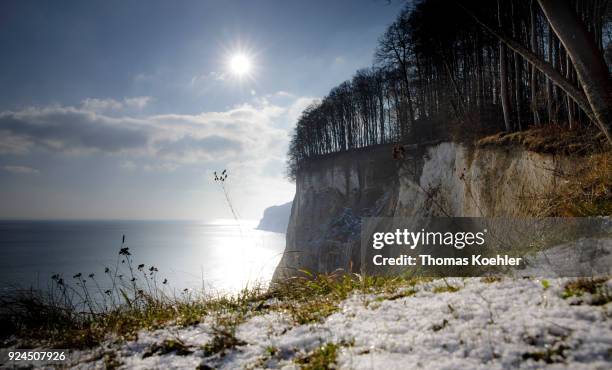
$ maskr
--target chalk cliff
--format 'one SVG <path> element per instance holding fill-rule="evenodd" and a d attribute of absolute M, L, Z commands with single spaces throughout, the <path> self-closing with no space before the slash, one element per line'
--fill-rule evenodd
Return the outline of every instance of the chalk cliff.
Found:
<path fill-rule="evenodd" d="M 319 272 L 330 272 L 336 269 L 359 272 L 360 250 L 360 222 L 362 217 L 425 217 L 429 215 L 450 216 L 514 216 L 539 214 L 539 198 L 563 184 L 558 174 L 572 167 L 570 158 L 535 153 L 519 148 L 476 148 L 449 142 L 429 145 L 408 147 L 403 158 L 394 160 L 391 147 L 386 145 L 326 156 L 300 171 L 296 180 L 296 192 L 286 237 L 287 242 L 285 253 L 275 273 L 275 279 L 296 275 L 300 269 Z"/>
<path fill-rule="evenodd" d="M 269 231 L 279 233 L 285 233 L 288 226 L 291 210 L 292 201 L 281 205 L 272 206 L 265 209 L 263 216 L 258 225 L 257 228 L 259 230 Z"/>

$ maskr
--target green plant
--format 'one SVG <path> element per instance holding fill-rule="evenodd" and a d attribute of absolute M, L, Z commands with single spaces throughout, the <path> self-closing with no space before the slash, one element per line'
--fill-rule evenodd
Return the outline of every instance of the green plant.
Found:
<path fill-rule="evenodd" d="M 581 297 L 585 294 L 590 294 L 590 304 L 595 305 L 604 305 L 611 301 L 612 301 L 612 293 L 606 283 L 608 279 L 606 278 L 579 278 L 565 284 L 562 296 L 565 299 L 573 297 Z"/>
<path fill-rule="evenodd" d="M 305 356 L 298 358 L 296 362 L 300 365 L 301 369 L 310 370 L 326 370 L 332 368 L 336 361 L 337 355 L 339 348 L 338 344 L 331 343 L 327 343 L 319 347 Z"/>
<path fill-rule="evenodd" d="M 444 279 L 443 280 L 445 284 L 444 286 L 440 286 L 436 287 L 432 290 L 434 293 L 439 293 L 448 292 L 453 293 L 459 291 L 460 289 L 459 287 L 451 285 Z"/>
<path fill-rule="evenodd" d="M 267 346 L 265 350 L 266 354 L 270 357 L 274 357 L 279 351 L 280 350 L 276 347 L 272 346 Z"/>
<path fill-rule="evenodd" d="M 180 339 L 166 339 L 162 343 L 153 345 L 143 354 L 143 358 L 149 357 L 155 354 L 163 355 L 170 353 L 174 353 L 178 355 L 183 356 L 193 353 Z"/>
<path fill-rule="evenodd" d="M 562 344 L 558 344 L 547 348 L 541 351 L 527 352 L 522 355 L 522 359 L 525 360 L 531 359 L 537 362 L 544 362 L 548 364 L 559 363 L 564 361 L 566 357 L 565 351 L 570 348 Z"/>
<path fill-rule="evenodd" d="M 396 299 L 414 294 L 412 287 L 418 283 L 431 280 L 427 278 L 393 277 L 377 276 L 365 276 L 354 274 L 314 274 L 303 270 L 304 276 L 289 279 L 274 285 L 269 293 L 280 300 L 277 307 L 286 312 L 299 324 L 318 322 L 337 311 L 339 303 L 355 292 L 381 294 L 392 299 Z"/>
<path fill-rule="evenodd" d="M 236 338 L 235 333 L 235 326 L 225 326 L 223 327 L 215 327 L 213 339 L 208 343 L 203 346 L 203 351 L 205 356 L 211 356 L 217 354 L 224 356 L 226 351 L 240 345 L 245 345 L 246 343 Z"/>
<path fill-rule="evenodd" d="M 498 282 L 502 280 L 502 277 L 498 276 L 485 276 L 480 279 L 481 282 L 489 284 L 491 283 Z"/>

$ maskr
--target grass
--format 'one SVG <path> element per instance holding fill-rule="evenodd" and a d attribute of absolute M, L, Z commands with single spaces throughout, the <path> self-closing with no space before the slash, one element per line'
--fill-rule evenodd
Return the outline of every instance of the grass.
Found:
<path fill-rule="evenodd" d="M 445 284 L 444 286 L 439 286 L 435 287 L 432 291 L 434 293 L 442 293 L 447 292 L 452 293 L 456 292 L 460 290 L 460 287 L 455 286 L 451 285 L 445 280 L 443 280 Z"/>
<path fill-rule="evenodd" d="M 434 293 L 441 293 L 448 292 L 453 293 L 458 291 L 461 289 L 458 287 L 453 286 L 447 285 L 449 286 L 443 286 L 435 287 L 433 290 Z"/>
<path fill-rule="evenodd" d="M 280 300 L 278 308 L 290 315 L 296 324 L 304 324 L 318 322 L 339 310 L 339 303 L 354 292 L 383 294 L 386 298 L 397 299 L 415 293 L 410 288 L 418 283 L 431 280 L 427 278 L 394 277 L 349 275 L 345 274 L 323 274 L 317 275 L 305 272 L 306 276 L 287 280 L 272 287 L 270 293 Z"/>
<path fill-rule="evenodd" d="M 335 367 L 337 355 L 340 348 L 340 345 L 333 343 L 328 343 L 323 345 L 306 355 L 297 359 L 296 363 L 300 365 L 301 369 L 308 370 L 323 370 L 330 369 Z"/>
<path fill-rule="evenodd" d="M 312 274 L 305 271 L 303 277 L 290 279 L 274 285 L 268 289 L 257 287 L 246 289 L 237 294 L 217 297 L 207 296 L 186 290 L 177 295 L 169 293 L 166 280 L 158 279 L 158 270 L 154 266 L 136 265 L 128 248 L 121 244 L 116 268 L 107 268 L 105 274 L 106 282 L 100 281 L 92 274 L 85 277 L 77 273 L 69 283 L 59 274 L 52 277 L 50 291 L 22 290 L 0 298 L 0 319 L 1 339 L 5 345 L 11 345 L 11 341 L 23 348 L 39 346 L 78 349 L 94 347 L 105 341 L 121 342 L 135 339 L 140 330 L 153 330 L 172 325 L 183 327 L 196 325 L 206 320 L 212 324 L 213 340 L 202 347 L 206 355 L 223 355 L 227 350 L 244 344 L 234 336 L 236 327 L 251 316 L 276 310 L 287 313 L 295 324 L 317 323 L 340 309 L 338 304 L 354 292 L 375 293 L 390 299 L 397 299 L 414 294 L 414 285 L 431 279 L 418 278 L 360 276 L 355 274 Z M 151 348 L 152 353 L 185 350 L 178 341 L 165 343 L 159 348 Z M 106 291 L 102 286 L 111 286 Z"/>
<path fill-rule="evenodd" d="M 412 295 L 417 291 L 416 285 L 433 280 L 429 278 L 359 276 L 355 274 L 312 274 L 305 271 L 303 277 L 290 279 L 274 285 L 269 289 L 253 288 L 232 296 L 208 297 L 185 294 L 179 297 L 172 297 L 158 292 L 151 296 L 147 294 L 134 299 L 126 289 L 127 300 L 115 308 L 93 314 L 88 311 L 74 311 L 74 307 L 60 306 L 57 301 L 49 302 L 47 297 L 38 295 L 31 291 L 23 296 L 29 298 L 11 318 L 17 330 L 6 334 L 15 335 L 22 341 L 44 343 L 44 347 L 67 348 L 82 348 L 94 346 L 106 340 L 119 341 L 134 337 L 139 330 L 159 328 L 169 324 L 185 326 L 194 325 L 204 321 L 212 323 L 212 339 L 200 347 L 205 357 L 220 359 L 236 348 L 247 344 L 236 336 L 236 328 L 251 316 L 274 311 L 286 312 L 295 325 L 319 322 L 334 312 L 338 311 L 340 302 L 354 293 L 374 295 L 376 299 L 398 299 Z M 605 279 L 585 278 L 566 282 L 563 294 L 564 298 L 589 296 L 589 304 L 601 305 L 610 302 L 612 296 L 608 290 Z M 352 343 L 324 343 L 319 347 L 305 354 L 296 353 L 292 360 L 303 369 L 329 369 L 335 367 L 339 351 Z M 173 353 L 177 355 L 188 355 L 199 349 L 187 345 L 176 337 L 151 346 L 144 352 L 143 357 Z M 562 362 L 566 348 L 557 345 L 542 351 L 524 353 L 522 359 L 548 363 Z M 277 347 L 267 347 L 261 361 L 262 368 L 268 361 L 286 358 Z M 102 354 L 106 368 L 112 369 L 121 366 L 115 354 L 108 351 Z M 430 291 L 437 293 L 458 291 L 460 287 L 452 285 L 444 280 L 445 284 L 434 287 Z M 434 332 L 442 331 L 451 324 L 445 319 L 429 328 Z M 485 277 L 480 280 L 491 284 L 501 279 L 497 277 Z M 542 280 L 543 289 L 549 288 L 549 281 Z M 200 368 L 210 368 L 203 364 Z"/>
<path fill-rule="evenodd" d="M 74 274 L 72 282 L 59 275 L 53 275 L 49 291 L 19 290 L 0 297 L 0 339 L 6 343 L 16 337 L 22 347 L 48 346 L 56 348 L 90 348 L 108 339 L 119 341 L 134 339 L 139 330 L 154 330 L 168 325 L 187 326 L 198 324 L 207 316 L 218 315 L 219 330 L 229 327 L 230 322 L 240 322 L 246 313 L 269 296 L 265 290 L 259 287 L 252 288 L 231 296 L 211 297 L 185 290 L 178 294 L 170 293 L 166 279 L 158 279 L 157 267 L 134 264 L 129 248 L 122 243 L 115 268 L 105 268 L 105 281 L 98 281 L 94 275 Z"/>
<path fill-rule="evenodd" d="M 181 340 L 175 339 L 168 339 L 159 344 L 155 344 L 151 347 L 143 354 L 143 358 L 149 357 L 156 354 L 162 355 L 170 353 L 174 353 L 181 356 L 185 356 L 193 353 Z"/>
<path fill-rule="evenodd" d="M 214 327 L 214 336 L 212 340 L 204 345 L 203 348 L 204 355 L 207 357 L 212 356 L 218 354 L 222 357 L 225 355 L 227 350 L 231 350 L 237 346 L 245 345 L 246 343 L 236 338 L 235 334 L 236 324 L 220 327 Z"/>
<path fill-rule="evenodd" d="M 605 215 L 612 215 L 612 151 L 592 154 L 583 158 L 572 173 L 561 175 L 566 184 L 546 196 L 544 200 L 544 208 L 547 216 L 568 217 L 583 217 Z"/>
<path fill-rule="evenodd" d="M 523 147 L 528 150 L 539 153 L 571 155 L 584 155 L 604 152 L 610 149 L 607 140 L 603 134 L 592 128 L 587 128 L 575 130 L 570 130 L 564 127 L 553 125 L 549 125 L 544 127 L 509 133 L 503 132 L 482 138 L 476 141 L 476 145 L 480 147 L 489 147 L 518 146 Z"/>
<path fill-rule="evenodd" d="M 261 290 L 253 289 L 242 293 L 236 296 L 213 298 L 187 296 L 175 297 L 166 296 L 162 298 L 143 297 L 143 301 L 136 305 L 125 304 L 108 311 L 93 314 L 79 311 L 52 300 L 46 295 L 35 291 L 21 292 L 8 298 L 4 298 L 2 304 L 5 312 L 0 317 L 2 332 L 7 337 L 11 335 L 20 339 L 22 345 L 35 346 L 44 343 L 57 348 L 85 348 L 94 346 L 109 338 L 120 341 L 134 339 L 140 329 L 153 330 L 172 324 L 184 327 L 197 324 L 207 316 L 217 315 L 221 312 L 229 312 L 233 319 L 220 320 L 219 333 L 224 331 L 230 321 L 239 322 L 254 301 L 259 301 L 265 297 Z"/>
<path fill-rule="evenodd" d="M 542 210 L 537 216 L 554 217 L 584 217 L 606 215 L 612 215 L 612 149 L 603 134 L 588 128 L 574 130 L 550 125 L 545 127 L 518 132 L 508 133 L 500 133 L 480 139 L 475 144 L 480 147 L 494 147 L 519 146 L 533 152 L 567 156 L 576 164 L 572 169 L 562 173 L 555 173 L 560 180 L 558 186 L 548 194 L 539 195 L 537 208 Z"/>
<path fill-rule="evenodd" d="M 589 293 L 590 297 L 589 303 L 592 305 L 604 305 L 612 301 L 612 293 L 607 285 L 607 278 L 579 278 L 565 284 L 562 296 L 565 300 L 573 297 L 580 298 L 584 296 Z M 581 298 L 578 303 L 584 302 Z"/>
<path fill-rule="evenodd" d="M 122 364 L 117 358 L 117 356 L 115 352 L 106 352 L 103 357 L 104 365 L 105 369 L 110 370 L 116 369 L 120 367 Z"/>
<path fill-rule="evenodd" d="M 504 279 L 500 276 L 485 276 L 481 278 L 480 281 L 487 284 L 491 284 L 493 283 L 502 281 Z"/>
<path fill-rule="evenodd" d="M 549 364 L 560 363 L 564 362 L 566 357 L 565 352 L 570 348 L 562 344 L 558 344 L 541 351 L 527 352 L 522 355 L 522 360 L 528 360 L 530 359 L 536 362 L 543 362 Z"/>

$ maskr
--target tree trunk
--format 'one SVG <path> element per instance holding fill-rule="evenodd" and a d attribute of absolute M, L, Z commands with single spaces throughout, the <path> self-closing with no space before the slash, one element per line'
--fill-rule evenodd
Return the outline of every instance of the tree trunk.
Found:
<path fill-rule="evenodd" d="M 538 0 L 545 14 L 555 33 L 565 48 L 572 61 L 579 80 L 600 130 L 604 133 L 608 140 L 612 145 L 612 84 L 609 71 L 596 42 L 586 29 L 573 10 L 568 0 Z"/>
<path fill-rule="evenodd" d="M 415 118 L 414 110 L 412 102 L 412 98 L 410 88 L 410 82 L 408 74 L 408 70 L 406 65 L 404 61 L 402 61 L 401 64 L 404 81 L 406 85 L 406 96 L 409 114 L 410 124 L 412 128 L 414 126 Z"/>
<path fill-rule="evenodd" d="M 514 73 L 515 77 L 515 96 L 516 118 L 516 127 L 520 132 L 523 128 L 522 121 L 522 100 L 523 98 L 522 87 L 523 82 L 522 77 L 523 74 L 522 69 L 522 61 L 520 56 L 517 52 L 513 52 Z M 512 32 L 514 39 L 519 40 L 519 26 L 517 26 L 517 21 L 518 17 L 516 15 L 514 4 L 515 3 L 511 2 L 512 10 Z"/>
<path fill-rule="evenodd" d="M 540 121 L 537 104 L 537 72 L 535 66 L 531 64 L 530 72 L 531 106 L 532 113 L 533 117 L 533 122 L 536 126 L 540 126 Z M 536 5 L 535 0 L 532 0 L 530 8 L 530 44 L 531 50 L 536 56 L 538 55 L 537 50 L 536 27 Z"/>
<path fill-rule="evenodd" d="M 575 124 L 574 123 L 574 109 L 573 102 L 569 96 L 566 97 L 566 102 L 567 116 L 569 128 L 570 130 L 574 128 Z M 572 66 L 571 66 L 569 54 L 566 53 L 566 69 L 565 67 L 566 74 L 566 78 L 571 81 L 571 72 Z"/>
<path fill-rule="evenodd" d="M 551 123 L 555 120 L 553 116 L 554 115 L 553 110 L 553 99 L 552 84 L 551 80 L 547 77 L 546 82 L 547 109 L 548 119 L 549 123 Z M 553 49 L 554 37 L 552 27 L 549 26 L 548 33 L 547 58 L 549 63 L 554 65 L 553 60 Z"/>
<path fill-rule="evenodd" d="M 528 49 L 503 33 L 500 29 L 496 29 L 483 22 L 466 8 L 467 12 L 471 14 L 473 18 L 487 30 L 506 44 L 509 48 L 518 53 L 529 63 L 533 65 L 553 81 L 560 88 L 571 97 L 593 122 L 597 122 L 590 105 L 584 93 L 567 79 L 551 65 L 533 53 Z"/>
<path fill-rule="evenodd" d="M 508 92 L 508 82 L 507 59 L 507 53 L 506 46 L 504 42 L 500 40 L 499 45 L 499 56 L 500 90 L 500 98 L 502 106 L 504 121 L 506 131 L 511 132 L 512 130 L 512 125 L 510 119 L 510 102 Z M 502 27 L 501 0 L 498 0 L 498 19 L 500 28 Z"/>

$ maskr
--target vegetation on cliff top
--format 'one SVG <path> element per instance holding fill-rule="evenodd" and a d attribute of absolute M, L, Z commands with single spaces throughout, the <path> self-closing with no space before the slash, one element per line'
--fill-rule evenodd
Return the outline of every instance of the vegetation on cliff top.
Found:
<path fill-rule="evenodd" d="M 460 140 L 480 137 L 504 130 L 497 139 L 526 144 L 528 149 L 551 151 L 550 143 L 537 142 L 535 132 L 541 130 L 558 131 L 559 137 L 554 144 L 556 151 L 575 153 L 581 150 L 573 140 L 595 132 L 593 141 L 610 141 L 612 90 L 610 86 L 609 71 L 612 42 L 609 37 L 612 21 L 609 2 L 583 0 L 554 2 L 543 0 L 528 2 L 513 0 L 472 2 L 435 0 L 420 0 L 407 6 L 381 37 L 376 54 L 374 67 L 358 71 L 352 80 L 344 82 L 331 90 L 323 99 L 304 110 L 298 121 L 290 144 L 288 170 L 292 177 L 307 160 L 326 154 L 379 144 L 421 142 L 433 139 Z M 581 46 L 567 36 L 568 31 L 582 40 Z M 578 135 L 565 134 L 577 129 Z M 499 140 L 489 140 L 490 145 Z"/>

